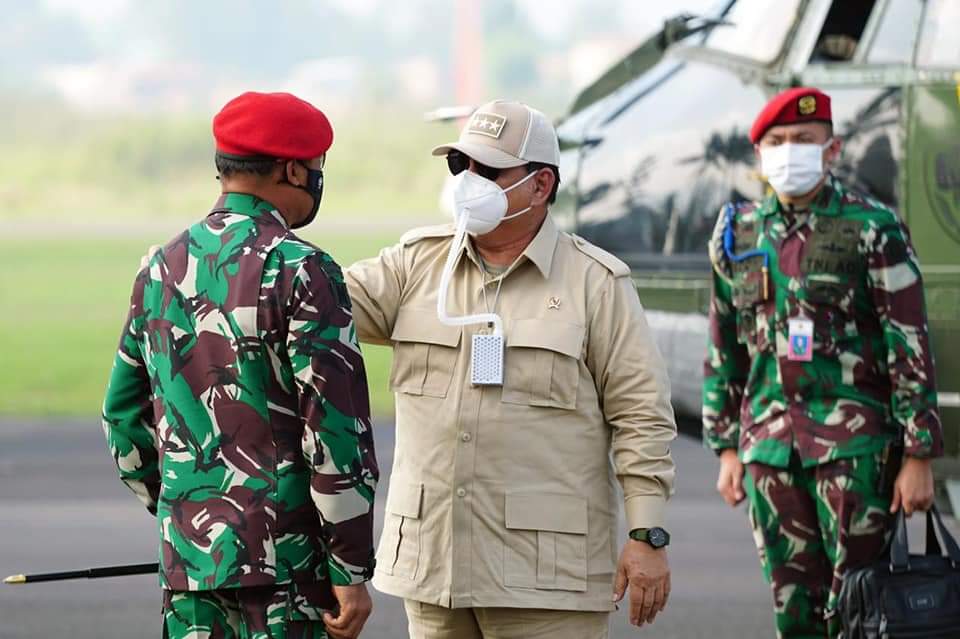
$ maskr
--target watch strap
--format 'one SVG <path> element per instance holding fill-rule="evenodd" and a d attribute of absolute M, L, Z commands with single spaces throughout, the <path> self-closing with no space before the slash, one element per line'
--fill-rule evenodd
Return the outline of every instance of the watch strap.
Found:
<path fill-rule="evenodd" d="M 648 541 L 649 528 L 634 528 L 629 533 L 629 537 L 634 540 L 639 541 Z"/>

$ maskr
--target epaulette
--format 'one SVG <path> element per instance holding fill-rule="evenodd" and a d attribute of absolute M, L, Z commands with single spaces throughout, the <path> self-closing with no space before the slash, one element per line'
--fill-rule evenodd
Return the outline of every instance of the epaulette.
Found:
<path fill-rule="evenodd" d="M 596 246 L 579 236 L 574 234 L 569 234 L 575 247 L 583 253 L 601 264 L 612 273 L 614 277 L 625 277 L 630 275 L 630 269 L 628 265 L 621 260 L 610 253 Z"/>
<path fill-rule="evenodd" d="M 428 238 L 451 237 L 455 234 L 456 230 L 452 224 L 448 223 L 446 224 L 434 225 L 415 228 L 408 231 L 401 236 L 400 242 L 403 246 L 407 246 Z"/>

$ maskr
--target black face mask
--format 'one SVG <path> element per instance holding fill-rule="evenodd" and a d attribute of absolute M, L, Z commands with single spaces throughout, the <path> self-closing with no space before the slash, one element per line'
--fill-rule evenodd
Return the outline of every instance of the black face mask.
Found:
<path fill-rule="evenodd" d="M 309 193 L 313 200 L 313 206 L 309 215 L 302 221 L 290 227 L 296 229 L 302 228 L 310 224 L 315 218 L 318 212 L 322 199 L 324 184 L 323 169 L 313 169 L 304 165 L 308 172 L 306 182 L 306 186 L 300 187 Z"/>

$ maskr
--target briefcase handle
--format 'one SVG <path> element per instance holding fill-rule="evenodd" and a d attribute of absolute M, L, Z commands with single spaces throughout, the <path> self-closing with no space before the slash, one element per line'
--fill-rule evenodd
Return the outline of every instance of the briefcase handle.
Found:
<path fill-rule="evenodd" d="M 946 547 L 948 557 L 955 568 L 960 566 L 960 546 L 947 529 L 936 506 L 932 505 L 926 514 L 927 555 L 941 555 L 942 551 L 937 539 L 937 532 Z M 896 526 L 890 549 L 890 572 L 905 572 L 910 570 L 909 551 L 906 522 L 906 517 L 902 508 L 897 513 Z"/>

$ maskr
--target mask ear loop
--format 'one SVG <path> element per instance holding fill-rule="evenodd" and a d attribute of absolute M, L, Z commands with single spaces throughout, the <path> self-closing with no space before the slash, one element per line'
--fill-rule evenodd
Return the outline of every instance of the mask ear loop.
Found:
<path fill-rule="evenodd" d="M 821 147 L 822 151 L 828 151 L 834 143 L 835 139 L 832 135 Z M 823 173 L 827 173 L 831 167 L 821 154 L 821 169 Z"/>
<path fill-rule="evenodd" d="M 509 187 L 503 190 L 504 194 L 519 186 L 531 178 L 536 175 L 536 171 L 530 173 L 525 177 Z M 503 217 L 501 221 L 512 219 L 528 212 L 532 209 L 532 205 L 522 210 Z"/>
<path fill-rule="evenodd" d="M 449 316 L 446 311 L 448 290 L 453 271 L 466 238 L 466 227 L 469 216 L 468 208 L 458 217 L 455 235 L 451 243 L 441 277 L 437 303 L 437 315 L 440 322 L 450 326 L 464 326 L 479 323 L 492 323 L 494 327 L 494 335 L 503 336 L 503 327 L 501 317 L 494 313 L 486 313 L 453 317 Z"/>

